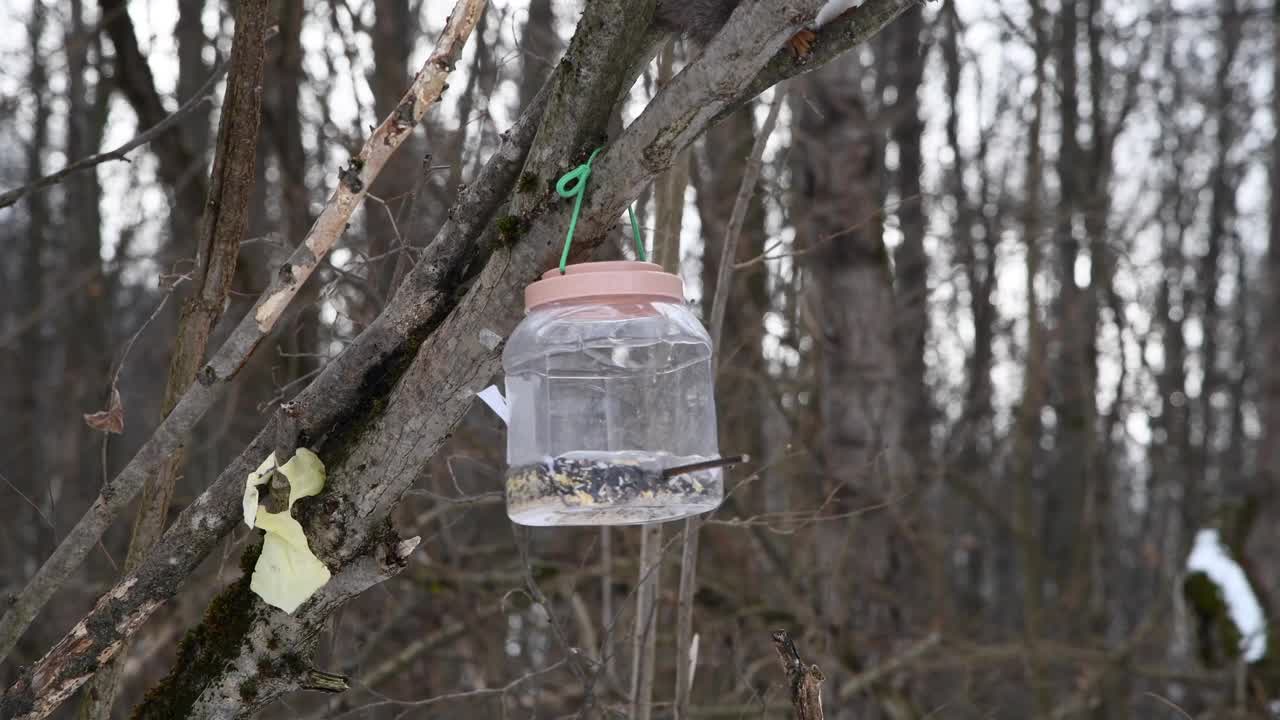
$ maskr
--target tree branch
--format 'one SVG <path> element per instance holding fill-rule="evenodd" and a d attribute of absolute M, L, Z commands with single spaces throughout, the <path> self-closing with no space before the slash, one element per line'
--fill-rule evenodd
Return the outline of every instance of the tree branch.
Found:
<path fill-rule="evenodd" d="M 57 184 L 74 173 L 111 161 L 128 161 L 127 154 L 138 147 L 151 142 L 179 123 L 196 109 L 207 103 L 212 103 L 212 90 L 228 67 L 224 64 L 215 69 L 197 93 L 186 101 L 179 109 L 145 131 L 114 149 L 80 159 L 59 170 L 20 187 L 0 193 L 0 209 L 12 205 L 29 194 Z"/>
<path fill-rule="evenodd" d="M 660 522 L 641 525 L 641 542 L 635 598 L 635 614 L 633 624 L 633 640 L 631 686 L 631 719 L 636 720 L 650 720 L 653 711 L 652 694 L 655 672 L 658 608 L 660 593 L 661 567 L 663 559 L 663 526 Z"/>
<path fill-rule="evenodd" d="M 796 720 L 823 720 L 824 716 L 821 695 L 821 685 L 826 678 L 817 665 L 806 665 L 801 659 L 794 642 L 785 630 L 779 630 L 772 633 L 772 639 L 784 672 L 787 678 L 789 694 Z"/>
<path fill-rule="evenodd" d="M 333 611 L 350 599 L 401 572 L 421 539 L 414 537 L 403 541 L 389 533 L 372 548 L 333 576 L 300 610 L 290 615 L 268 606 L 244 587 L 243 612 L 249 617 L 248 630 L 240 640 L 228 638 L 232 654 L 217 656 L 224 662 L 216 667 L 194 667 L 179 660 L 168 677 L 133 714 L 139 720 L 164 720 L 175 717 L 229 720 L 245 716 L 287 692 L 302 689 L 340 692 L 338 676 L 311 668 L 303 658 Z M 202 674 L 210 669 L 216 673 L 211 677 Z M 328 679 L 318 687 L 319 677 Z M 252 693 L 244 691 L 247 686 L 255 688 Z"/>
<path fill-rule="evenodd" d="M 225 390 L 258 344 L 272 331 L 287 306 L 340 237 L 355 209 L 360 205 L 368 185 L 442 92 L 446 79 L 479 14 L 479 0 L 459 0 L 462 4 L 442 33 L 435 52 L 429 58 L 395 111 L 374 131 L 350 166 L 341 173 L 339 185 L 303 241 L 277 272 L 270 286 L 209 362 L 197 373 L 197 380 L 125 468 L 102 488 L 100 495 L 16 599 L 0 621 L 0 658 L 6 656 L 41 608 L 81 562 L 159 464 L 181 446 L 196 423 Z"/>
<path fill-rule="evenodd" d="M 632 58 L 643 51 L 644 30 L 652 13 L 652 4 L 613 0 L 589 5 L 563 62 L 573 70 L 556 72 L 551 81 L 548 104 L 524 165 L 520 187 L 512 203 L 513 211 L 535 215 L 548 201 L 550 181 L 572 165 L 575 156 L 594 144 L 608 122 L 609 115 L 629 79 Z M 445 433 L 426 432 L 428 443 L 415 442 L 413 425 L 397 426 L 402 412 L 413 415 L 411 422 L 422 422 L 431 404 L 413 397 L 414 381 L 406 376 L 391 394 L 407 399 L 394 413 L 389 406 L 381 416 L 369 417 L 367 425 L 327 440 L 320 449 L 329 471 L 324 501 L 301 518 L 313 551 L 331 566 L 343 567 L 360 557 L 369 543 L 387 531 L 383 521 L 417 474 L 412 472 L 434 453 Z M 192 707 L 189 718 L 228 718 L 228 708 L 255 709 L 293 688 L 261 678 L 262 661 L 298 651 L 309 636 L 300 631 L 291 638 L 278 637 L 269 654 L 251 643 L 242 645 L 223 667 L 230 668 L 205 689 Z M 250 636 L 273 628 L 276 611 L 255 614 Z M 244 703 L 237 690 L 244 682 L 256 682 L 260 690 L 251 703 Z M 304 615 L 316 619 L 316 629 L 333 607 L 313 610 L 308 602 Z M 467 389 L 454 388 L 452 402 L 458 404 L 457 395 L 471 396 Z M 487 342 L 481 330 L 476 337 L 483 348 Z M 191 673 L 190 681 L 202 682 L 198 673 Z M 185 666 L 174 671 L 188 673 Z M 485 382 L 487 377 L 470 377 Z"/>
<path fill-rule="evenodd" d="M 941 636 L 937 633 L 930 633 L 900 653 L 880 664 L 847 680 L 839 689 L 839 700 L 846 701 L 852 699 L 856 694 L 874 685 L 887 676 L 913 663 L 935 648 L 941 641 Z"/>
<path fill-rule="evenodd" d="M 817 33 L 812 53 L 797 63 L 790 53 L 778 53 L 757 75 L 735 100 L 717 115 L 716 122 L 723 119 L 772 86 L 792 77 L 810 72 L 826 64 L 878 34 L 881 29 L 908 9 L 923 2 L 923 0 L 867 0 L 864 5 L 850 10 L 822 27 Z"/>

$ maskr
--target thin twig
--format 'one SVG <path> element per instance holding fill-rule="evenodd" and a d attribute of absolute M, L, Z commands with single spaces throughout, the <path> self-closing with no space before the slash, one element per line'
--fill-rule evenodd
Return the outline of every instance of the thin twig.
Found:
<path fill-rule="evenodd" d="M 0 209 L 10 206 L 32 192 L 38 191 L 57 184 L 72 174 L 109 161 L 128 161 L 127 154 L 142 145 L 146 144 L 178 124 L 188 115 L 207 102 L 211 104 L 213 99 L 211 92 L 215 84 L 227 70 L 227 63 L 223 63 L 216 67 L 204 84 L 190 99 L 177 110 L 152 127 L 112 150 L 86 157 L 74 162 L 60 170 L 40 178 L 28 184 L 0 194 Z"/>
<path fill-rule="evenodd" d="M 546 667 L 526 674 L 499 688 L 480 688 L 472 690 L 436 696 L 420 700 L 398 700 L 390 699 L 364 705 L 353 709 L 332 718 L 336 720 L 381 707 L 391 706 L 408 707 L 418 709 L 440 703 L 495 695 L 504 695 L 524 683 L 538 676 L 550 673 L 568 664 L 568 659 L 562 659 Z"/>
<path fill-rule="evenodd" d="M 1142 694 L 1153 698 L 1169 707 L 1180 714 L 1179 715 L 1187 720 L 1193 720 L 1195 719 L 1182 708 L 1173 702 L 1154 692 L 1147 691 Z"/>
<path fill-rule="evenodd" d="M 636 720 L 649 720 L 652 713 L 652 688 L 655 674 L 656 622 L 662 559 L 662 540 L 663 528 L 660 522 L 641 526 L 641 544 L 634 624 L 631 688 L 632 718 Z"/>
<path fill-rule="evenodd" d="M 56 531 L 55 525 L 49 517 L 43 512 L 41 508 L 24 493 L 2 473 L 0 473 L 0 481 L 2 481 L 21 497 L 27 504 L 31 506 L 42 520 L 52 529 Z"/>
<path fill-rule="evenodd" d="M 784 82 L 776 88 L 765 122 L 755 137 L 751 151 L 738 191 L 725 234 L 717 275 L 716 292 L 713 302 L 709 325 L 713 346 L 713 364 L 718 367 L 720 357 L 718 353 L 730 291 L 738 242 L 751 200 L 755 193 L 762 166 L 763 154 L 769 138 L 775 128 L 780 111 L 788 93 L 788 83 Z"/>
<path fill-rule="evenodd" d="M 174 283 L 166 290 L 161 300 L 145 321 L 140 325 L 127 342 L 122 352 L 112 377 L 112 386 L 115 387 L 118 383 L 120 375 L 127 359 L 134 345 L 141 335 L 159 315 L 176 289 L 184 280 L 190 280 L 189 276 L 184 275 L 178 277 Z"/>
<path fill-rule="evenodd" d="M 925 655 L 940 643 L 942 637 L 937 633 L 931 633 L 888 660 L 850 679 L 840 687 L 839 696 L 840 700 L 848 700 L 862 690 L 875 684 L 885 677 L 914 662 Z"/>

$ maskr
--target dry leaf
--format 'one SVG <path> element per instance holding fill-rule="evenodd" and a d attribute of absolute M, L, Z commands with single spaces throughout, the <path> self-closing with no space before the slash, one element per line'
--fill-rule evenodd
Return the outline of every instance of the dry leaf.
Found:
<path fill-rule="evenodd" d="M 97 412 L 83 415 L 85 421 L 89 427 L 103 432 L 115 434 L 122 434 L 124 427 L 124 411 L 118 389 L 113 385 L 111 391 L 111 396 L 108 409 Z"/>

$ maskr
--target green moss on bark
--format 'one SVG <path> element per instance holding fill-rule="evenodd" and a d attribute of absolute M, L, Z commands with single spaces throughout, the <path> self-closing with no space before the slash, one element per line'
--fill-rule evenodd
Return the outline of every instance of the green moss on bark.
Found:
<path fill-rule="evenodd" d="M 507 215 L 499 218 L 496 222 L 499 244 L 504 247 L 509 247 L 515 244 L 519 237 L 523 234 L 524 228 L 520 218 L 514 215 Z"/>
<path fill-rule="evenodd" d="M 403 344 L 379 363 L 368 369 L 360 379 L 359 400 L 351 410 L 338 418 L 333 427 L 341 429 L 327 439 L 319 454 L 327 468 L 335 468 L 341 465 L 358 445 L 365 432 L 382 416 L 393 389 L 416 355 L 420 347 L 453 308 L 453 303 L 443 303 L 436 314 L 409 336 Z M 294 516 L 308 528 L 309 511 L 301 506 Z M 457 279 L 447 279 L 440 287 L 442 294 L 449 294 Z"/>
<path fill-rule="evenodd" d="M 239 689 L 241 698 L 247 703 L 251 703 L 258 695 L 258 685 L 256 679 L 247 679 L 240 684 Z"/>
<path fill-rule="evenodd" d="M 525 193 L 536 192 L 538 184 L 538 178 L 535 173 L 525 172 L 520 175 L 517 188 L 518 192 Z"/>
<path fill-rule="evenodd" d="M 178 647 L 178 656 L 170 673 L 145 695 L 130 717 L 134 720 L 169 720 L 188 716 L 191 708 L 210 681 L 219 676 L 225 664 L 237 654 L 251 626 L 255 614 L 253 593 L 249 589 L 251 574 L 261 550 L 261 543 L 255 543 L 246 549 L 241 558 L 242 577 L 230 585 L 211 602 L 201 623 L 187 632 Z M 241 686 L 242 697 L 247 689 Z M 256 685 L 251 690 L 256 697 Z"/>

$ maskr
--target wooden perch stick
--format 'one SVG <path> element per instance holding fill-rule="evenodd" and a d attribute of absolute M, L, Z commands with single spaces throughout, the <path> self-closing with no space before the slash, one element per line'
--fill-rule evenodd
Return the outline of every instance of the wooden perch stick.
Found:
<path fill-rule="evenodd" d="M 683 474 L 697 472 L 703 470 L 725 467 L 748 462 L 750 458 L 747 454 L 722 457 L 700 462 L 668 468 L 662 471 L 663 477 L 668 478 Z"/>
<path fill-rule="evenodd" d="M 779 630 L 772 633 L 772 639 L 788 683 L 789 693 L 796 720 L 823 720 L 824 716 L 821 698 L 821 685 L 826 678 L 816 664 L 807 666 L 801 659 L 794 642 L 786 630 Z"/>

